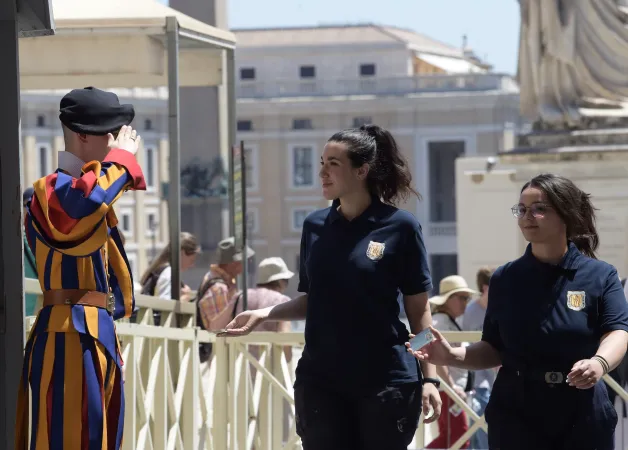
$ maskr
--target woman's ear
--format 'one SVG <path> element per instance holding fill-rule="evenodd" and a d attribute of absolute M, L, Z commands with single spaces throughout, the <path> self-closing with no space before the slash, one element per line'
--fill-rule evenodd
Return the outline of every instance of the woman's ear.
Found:
<path fill-rule="evenodd" d="M 367 178 L 369 170 L 369 165 L 365 163 L 360 168 L 359 167 L 357 172 L 359 180 L 364 180 Z"/>

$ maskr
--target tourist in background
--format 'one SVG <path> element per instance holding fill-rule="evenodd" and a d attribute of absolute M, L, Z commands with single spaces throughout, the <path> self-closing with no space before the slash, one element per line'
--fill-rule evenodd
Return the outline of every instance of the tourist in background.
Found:
<path fill-rule="evenodd" d="M 215 332 L 223 329 L 236 315 L 236 308 L 241 301 L 242 293 L 237 284 L 237 277 L 243 273 L 245 259 L 254 257 L 255 253 L 248 245 L 244 251 L 236 246 L 234 237 L 229 237 L 219 242 L 216 254 L 216 263 L 210 265 L 210 269 L 206 274 L 201 282 L 196 295 L 197 309 L 197 325 L 203 329 Z M 213 347 L 211 343 L 203 343 L 199 345 L 200 362 L 204 363 L 208 362 L 211 356 Z M 203 371 L 208 370 L 208 367 L 202 366 Z"/>
<path fill-rule="evenodd" d="M 460 320 L 474 291 L 468 287 L 466 280 L 457 274 L 443 278 L 440 282 L 439 295 L 430 298 L 429 301 L 432 306 L 432 315 L 433 327 L 442 332 L 453 332 L 462 331 Z M 449 448 L 467 431 L 469 426 L 466 412 L 449 397 L 444 391 L 440 390 L 443 412 L 438 420 L 439 436 L 425 447 L 431 449 L 440 449 Z M 451 387 L 462 400 L 467 400 L 467 393 L 470 389 L 469 371 L 455 367 L 437 366 L 437 372 L 441 379 Z M 466 441 L 461 448 L 468 448 L 470 442 Z M 462 344 L 451 344 L 457 346 Z"/>
<path fill-rule="evenodd" d="M 171 244 L 169 243 L 153 261 L 141 278 L 142 294 L 158 297 L 162 299 L 172 299 L 171 285 L 172 283 L 172 269 L 170 264 L 171 258 Z M 180 233 L 180 264 L 181 272 L 188 270 L 194 266 L 198 255 L 201 250 L 199 245 L 195 236 L 187 232 Z M 181 286 L 180 301 L 185 302 L 192 300 L 192 293 L 190 288 L 182 282 Z"/>
<path fill-rule="evenodd" d="M 172 300 L 172 268 L 170 264 L 171 258 L 171 244 L 169 243 L 154 260 L 142 276 L 140 281 L 142 294 L 156 297 L 167 300 Z M 183 231 L 180 235 L 180 263 L 181 273 L 193 267 L 197 257 L 201 250 L 195 236 Z M 188 302 L 193 299 L 193 294 L 190 288 L 181 280 L 181 288 L 179 300 L 182 302 Z M 153 317 L 155 325 L 161 325 L 161 311 L 153 311 Z M 135 321 L 135 312 L 130 321 Z"/>
<path fill-rule="evenodd" d="M 494 269 L 487 267 L 481 267 L 476 274 L 476 283 L 479 294 L 477 299 L 469 303 L 463 316 L 462 323 L 462 327 L 464 331 L 482 331 L 488 303 L 489 283 Z M 491 391 L 496 375 L 496 369 L 485 369 L 473 372 L 473 384 L 471 394 L 471 404 L 474 412 L 481 416 L 484 412 L 489 400 Z M 489 448 L 487 434 L 483 429 L 479 429 L 472 435 L 470 448 L 474 450 L 485 450 Z"/>
<path fill-rule="evenodd" d="M 284 294 L 289 284 L 289 280 L 295 275 L 288 268 L 284 260 L 279 257 L 271 257 L 263 260 L 259 263 L 257 274 L 258 280 L 256 288 L 247 290 L 247 310 L 257 310 L 275 306 L 286 302 L 291 299 Z M 261 324 L 255 331 L 286 332 L 290 332 L 292 328 L 290 321 L 269 321 Z M 292 349 L 290 346 L 286 346 L 285 351 L 287 360 L 291 361 Z M 236 306 L 236 313 L 243 312 L 243 305 L 241 301 Z M 255 347 L 250 350 L 257 355 L 259 349 Z"/>

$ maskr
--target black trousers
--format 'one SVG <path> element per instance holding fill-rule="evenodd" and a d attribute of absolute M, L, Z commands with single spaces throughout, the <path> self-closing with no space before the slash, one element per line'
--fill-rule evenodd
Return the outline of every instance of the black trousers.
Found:
<path fill-rule="evenodd" d="M 589 390 L 579 390 L 564 383 L 557 385 L 549 385 L 542 382 L 523 379 L 514 374 L 502 369 L 497 377 L 485 414 L 488 426 L 489 450 L 614 450 L 614 432 L 618 416 L 608 398 L 606 387 L 601 381 Z"/>
<path fill-rule="evenodd" d="M 386 388 L 376 393 L 365 395 L 349 395 L 310 383 L 300 383 L 295 386 L 295 403 L 297 432 L 302 440 L 304 450 L 406 450 L 412 439 L 417 428 L 421 410 L 421 386 L 419 382 Z"/>

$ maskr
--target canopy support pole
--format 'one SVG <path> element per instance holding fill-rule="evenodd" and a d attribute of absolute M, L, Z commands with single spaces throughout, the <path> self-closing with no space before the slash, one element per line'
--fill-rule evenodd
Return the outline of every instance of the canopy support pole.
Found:
<path fill-rule="evenodd" d="M 19 72 L 18 31 L 16 1 L 5 1 L 0 3 L 0 58 L 3 62 L 4 69 L 0 72 L 0 93 L 2 113 L 0 123 L 0 209 L 1 213 L 0 224 L 0 428 L 0 448 L 9 449 L 14 447 L 17 398 L 24 350 L 24 280 L 23 261 L 21 164 L 20 139 L 20 95 Z"/>
<path fill-rule="evenodd" d="M 176 300 L 180 299 L 181 282 L 180 263 L 180 232 L 181 226 L 180 213 L 181 209 L 180 204 L 180 119 L 179 110 L 180 106 L 179 99 L 179 26 L 176 17 L 172 16 L 166 18 L 166 25 L 168 60 L 168 84 L 169 146 L 169 198 L 168 202 L 169 220 L 169 243 L 171 251 L 170 260 L 172 273 L 171 282 L 171 297 Z"/>

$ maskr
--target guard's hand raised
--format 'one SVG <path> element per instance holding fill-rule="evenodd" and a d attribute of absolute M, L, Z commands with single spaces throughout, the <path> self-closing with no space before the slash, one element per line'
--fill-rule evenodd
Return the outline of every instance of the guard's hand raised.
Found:
<path fill-rule="evenodd" d="M 108 135 L 108 146 L 111 150 L 115 148 L 125 150 L 135 155 L 140 146 L 141 138 L 137 133 L 135 129 L 134 131 L 131 126 L 124 125 L 120 130 L 116 139 L 110 132 Z"/>

